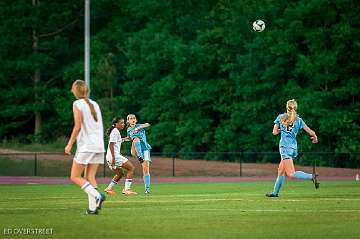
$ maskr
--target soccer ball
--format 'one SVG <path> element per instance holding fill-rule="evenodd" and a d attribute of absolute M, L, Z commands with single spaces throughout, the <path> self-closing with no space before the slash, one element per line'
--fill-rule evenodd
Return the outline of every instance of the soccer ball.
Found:
<path fill-rule="evenodd" d="M 253 22 L 253 30 L 257 32 L 261 32 L 265 29 L 265 25 L 264 21 L 260 20 L 257 20 Z"/>

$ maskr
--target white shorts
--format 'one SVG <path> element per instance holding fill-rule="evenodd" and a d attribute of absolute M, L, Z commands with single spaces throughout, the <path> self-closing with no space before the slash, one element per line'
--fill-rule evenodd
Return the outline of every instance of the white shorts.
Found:
<path fill-rule="evenodd" d="M 115 168 L 118 168 L 123 167 L 121 166 L 129 160 L 125 157 L 121 155 L 116 157 L 115 158 Z M 110 169 L 113 169 L 112 164 L 112 156 L 108 157 L 106 157 L 106 161 Z"/>
<path fill-rule="evenodd" d="M 104 164 L 104 153 L 83 152 L 76 152 L 76 153 L 73 160 L 77 163 L 80 164 L 86 165 L 91 164 Z"/>

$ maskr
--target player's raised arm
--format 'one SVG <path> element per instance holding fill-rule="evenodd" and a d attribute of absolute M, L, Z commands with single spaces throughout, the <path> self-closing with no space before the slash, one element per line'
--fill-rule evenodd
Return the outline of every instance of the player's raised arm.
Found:
<path fill-rule="evenodd" d="M 138 133 L 139 131 L 140 130 L 151 126 L 150 125 L 149 123 L 145 123 L 143 124 L 139 124 L 133 131 L 134 134 Z"/>
<path fill-rule="evenodd" d="M 144 128 L 150 127 L 150 124 L 148 123 L 143 123 L 145 124 L 140 124 L 139 129 Z"/>

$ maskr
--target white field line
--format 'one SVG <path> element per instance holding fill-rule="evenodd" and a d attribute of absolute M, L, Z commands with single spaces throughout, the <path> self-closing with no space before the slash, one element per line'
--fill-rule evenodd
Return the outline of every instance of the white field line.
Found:
<path fill-rule="evenodd" d="M 62 199 L 66 200 L 71 199 L 83 199 L 83 197 L 74 197 L 71 196 L 67 197 L 36 197 L 38 198 L 33 197 L 29 198 L 25 197 L 6 198 L 6 201 L 3 197 L 0 201 L 0 203 L 3 202 L 8 202 L 14 200 L 24 200 L 28 201 L 45 200 L 53 200 L 51 199 L 57 200 Z"/>
<path fill-rule="evenodd" d="M 271 213 L 275 212 L 282 213 L 280 212 L 291 213 L 347 213 L 360 213 L 360 209 L 325 209 L 315 210 L 311 209 L 307 210 L 299 209 L 257 209 L 235 208 L 231 208 L 233 209 L 228 208 L 222 209 L 224 208 L 190 208 L 186 209 L 172 208 L 164 208 L 161 210 L 170 211 L 227 211 L 245 213 L 243 212 L 256 213 L 267 213 L 267 212 Z M 60 211 L 58 210 L 65 211 L 67 210 L 72 211 L 79 209 L 69 208 L 29 208 L 23 207 L 25 208 L 0 208 L 0 210 L 7 211 L 20 211 L 33 210 L 56 211 Z M 149 210 L 159 210 L 156 208 L 141 208 L 137 207 L 125 208 L 120 207 L 118 208 L 110 208 L 111 211 L 118 210 L 142 210 L 140 211 Z"/>
<path fill-rule="evenodd" d="M 344 213 L 348 212 L 355 213 L 360 213 L 360 209 L 322 209 L 318 210 L 308 209 L 310 210 L 302 209 L 256 209 L 236 208 L 224 208 L 226 209 L 220 208 L 191 208 L 183 209 L 169 208 L 166 208 L 161 210 L 178 211 L 229 211 L 250 212 L 289 212 L 293 213 L 294 212 L 315 213 L 329 212 L 329 213 L 333 212 Z M 124 209 L 131 210 L 134 208 L 111 208 L 111 210 L 120 210 Z M 146 208 L 135 208 L 138 209 L 144 210 Z"/>
<path fill-rule="evenodd" d="M 191 199 L 178 199 L 164 200 L 157 197 L 150 198 L 147 196 L 141 196 L 141 199 L 134 199 L 139 196 L 123 196 L 127 198 L 123 201 L 119 196 L 116 201 L 106 201 L 106 203 L 139 203 L 143 204 L 146 203 L 168 203 L 191 202 L 207 202 L 230 201 L 234 201 L 257 202 L 266 202 L 266 200 L 271 203 L 275 202 L 279 203 L 284 202 L 307 202 L 336 201 L 360 201 L 360 198 L 320 198 L 298 199 L 288 199 L 274 198 L 268 199 L 264 197 L 264 199 L 255 199 L 233 198 L 213 198 Z M 46 200 L 67 200 L 71 199 L 82 200 L 85 198 L 81 197 L 42 197 L 40 198 L 31 198 L 31 201 Z M 2 199 L 0 203 L 8 203 L 14 200 L 26 200 L 28 203 L 29 199 L 27 198 L 7 198 L 6 200 Z M 63 202 L 68 204 L 72 202 L 70 202 Z"/>
<path fill-rule="evenodd" d="M 232 201 L 255 202 L 279 202 L 277 203 L 286 202 L 298 202 L 331 201 L 360 201 L 360 198 L 322 198 L 300 199 L 265 199 L 260 200 L 237 198 L 231 198 L 187 199 L 177 199 L 168 200 L 158 199 L 157 197 L 151 198 L 143 196 L 140 200 L 134 197 L 127 197 L 125 201 L 124 201 L 119 198 L 116 200 L 106 201 L 106 204 L 114 205 L 115 204 L 127 205 L 128 206 L 132 204 L 155 204 L 182 203 L 211 202 Z M 177 211 L 181 210 L 190 211 L 196 210 L 201 211 L 228 211 L 251 212 L 302 212 L 306 213 L 329 212 L 335 212 L 342 213 L 353 212 L 359 213 L 360 209 L 323 209 L 315 210 L 279 209 L 257 209 L 235 208 L 202 208 L 204 209 L 198 208 L 179 209 L 173 208 L 162 208 L 162 210 L 172 210 Z M 62 207 L 39 208 L 35 207 L 16 207 L 8 208 L 10 207 L 0 208 L 0 210 L 9 211 L 32 210 L 49 210 L 51 211 L 56 210 L 74 210 L 74 208 Z M 139 209 L 144 210 L 152 209 L 147 207 L 140 207 L 131 207 L 123 208 L 125 207 L 111 208 L 111 210 L 135 210 Z M 76 197 L 43 197 L 38 199 L 44 200 L 49 199 L 74 199 L 81 200 L 84 198 Z M 79 204 L 79 200 L 74 202 L 56 202 L 55 205 L 74 205 Z M 29 200 L 24 198 L 9 198 L 4 202 L 8 202 L 15 199 L 20 200 Z M 158 208 L 154 209 L 158 211 Z"/>
<path fill-rule="evenodd" d="M 255 202 L 265 202 L 266 200 L 269 202 L 309 202 L 320 201 L 318 202 L 325 201 L 360 201 L 360 197 L 359 199 L 346 199 L 342 198 L 332 199 L 301 199 L 268 199 L 264 198 L 263 200 L 255 199 L 232 198 L 220 198 L 198 199 L 194 199 L 164 200 L 158 200 L 154 198 L 154 199 L 143 198 L 143 200 L 133 200 L 129 199 L 125 201 L 121 201 L 119 202 L 130 203 L 169 203 L 190 202 L 208 202 L 229 201 L 234 201 Z M 110 201 L 109 201 L 111 203 L 115 201 Z"/>

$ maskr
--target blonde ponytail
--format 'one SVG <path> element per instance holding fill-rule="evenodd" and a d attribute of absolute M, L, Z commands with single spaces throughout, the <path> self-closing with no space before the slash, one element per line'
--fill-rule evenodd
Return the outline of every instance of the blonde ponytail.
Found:
<path fill-rule="evenodd" d="M 96 122 L 98 121 L 97 114 L 93 105 L 89 100 L 88 98 L 84 98 L 85 101 L 88 105 L 90 109 L 90 111 L 93 117 Z"/>
<path fill-rule="evenodd" d="M 89 92 L 89 90 L 84 80 L 77 80 L 73 83 L 71 91 L 77 99 L 84 99 L 85 101 L 88 105 L 90 109 L 90 111 L 95 121 L 97 122 L 98 120 L 97 114 L 93 105 L 89 100 L 88 98 Z"/>
<path fill-rule="evenodd" d="M 286 115 L 284 115 L 281 119 L 281 123 L 287 127 L 290 125 L 292 125 L 295 121 L 297 117 L 297 111 L 296 113 L 297 107 L 297 103 L 294 98 L 290 100 L 288 100 L 286 104 L 286 111 L 287 109 Z"/>

